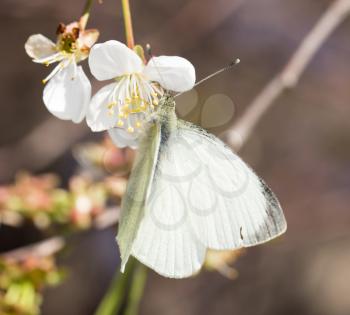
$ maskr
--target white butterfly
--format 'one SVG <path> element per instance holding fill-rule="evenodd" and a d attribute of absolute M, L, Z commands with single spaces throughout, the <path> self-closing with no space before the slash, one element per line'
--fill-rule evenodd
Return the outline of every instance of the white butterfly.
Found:
<path fill-rule="evenodd" d="M 178 119 L 175 113 L 175 102 L 173 97 L 165 96 L 161 101 L 155 116 L 148 126 L 145 135 L 141 138 L 138 152 L 122 204 L 122 214 L 117 237 L 121 253 L 123 271 L 130 255 L 134 256 L 143 263 L 162 275 L 173 278 L 182 278 L 190 276 L 197 272 L 203 264 L 207 249 L 235 249 L 263 243 L 285 232 L 286 222 L 278 200 L 267 186 L 245 163 L 217 138 L 191 123 Z"/>

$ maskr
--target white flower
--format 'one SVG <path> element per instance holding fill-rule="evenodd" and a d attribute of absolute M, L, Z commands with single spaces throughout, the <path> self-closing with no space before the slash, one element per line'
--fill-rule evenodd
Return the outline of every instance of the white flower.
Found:
<path fill-rule="evenodd" d="M 102 88 L 91 100 L 86 116 L 88 124 L 93 131 L 108 130 L 115 144 L 120 147 L 129 146 L 136 148 L 137 144 L 137 138 L 143 123 L 148 116 L 155 111 L 159 101 L 165 90 L 180 92 L 190 90 L 195 84 L 195 70 L 192 64 L 186 59 L 175 56 L 164 56 L 154 57 L 145 65 L 143 61 L 136 53 L 121 42 L 112 40 L 101 44 L 96 44 L 91 50 L 89 57 L 89 65 L 92 73 L 99 81 L 115 79 L 114 82 Z"/>
<path fill-rule="evenodd" d="M 74 22 L 66 26 L 61 23 L 57 30 L 57 42 L 55 43 L 41 34 L 37 34 L 30 36 L 25 44 L 25 49 L 28 55 L 32 58 L 34 62 L 43 64 L 47 66 L 54 63 L 58 63 L 51 73 L 43 80 L 43 83 L 49 82 L 44 88 L 43 97 L 44 103 L 49 111 L 58 118 L 66 120 L 71 120 L 76 123 L 80 123 L 85 116 L 87 107 L 91 97 L 91 85 L 81 66 L 76 65 L 81 61 L 87 58 L 91 47 L 96 41 L 99 34 L 97 30 L 85 30 L 78 22 Z"/>

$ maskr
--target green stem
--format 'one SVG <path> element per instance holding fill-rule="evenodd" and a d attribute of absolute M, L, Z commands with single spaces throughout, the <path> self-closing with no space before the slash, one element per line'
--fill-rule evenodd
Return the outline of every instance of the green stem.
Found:
<path fill-rule="evenodd" d="M 131 281 L 134 271 L 136 263 L 136 259 L 129 259 L 126 269 L 124 273 L 117 272 L 113 279 L 111 284 L 107 292 L 94 315 L 114 315 L 119 313 L 123 306 L 128 292 L 129 284 Z"/>
<path fill-rule="evenodd" d="M 137 262 L 136 270 L 135 270 L 132 281 L 126 308 L 124 315 L 137 315 L 138 313 L 140 301 L 141 301 L 145 287 L 147 277 L 147 273 L 148 269 L 143 265 L 141 263 Z"/>
<path fill-rule="evenodd" d="M 82 16 L 80 20 L 80 24 L 83 29 L 85 29 L 86 26 L 90 15 L 90 11 L 93 4 L 94 0 L 86 0 L 86 1 L 83 12 Z"/>
<path fill-rule="evenodd" d="M 129 48 L 133 49 L 134 45 L 134 40 L 133 31 L 131 14 L 130 9 L 129 0 L 121 0 L 125 29 L 127 45 Z"/>

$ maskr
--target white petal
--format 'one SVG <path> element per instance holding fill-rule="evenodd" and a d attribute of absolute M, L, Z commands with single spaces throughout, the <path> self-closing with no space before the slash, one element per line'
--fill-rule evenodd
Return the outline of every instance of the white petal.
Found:
<path fill-rule="evenodd" d="M 85 115 L 91 95 L 91 85 L 81 66 L 75 66 L 77 65 L 72 63 L 56 74 L 48 83 L 44 88 L 43 97 L 44 102 L 48 110 L 57 117 L 64 120 L 71 120 L 76 123 L 81 122 Z"/>
<path fill-rule="evenodd" d="M 144 74 L 146 75 L 149 80 L 154 81 L 160 83 L 162 87 L 168 90 L 179 92 L 187 91 L 193 88 L 196 79 L 194 66 L 186 59 L 181 57 L 173 56 L 160 56 L 151 58 L 148 63 L 144 70 Z"/>
<path fill-rule="evenodd" d="M 83 31 L 79 36 L 78 41 L 80 42 L 81 46 L 85 46 L 89 48 L 91 48 L 96 42 L 99 36 L 99 31 L 96 29 L 90 29 Z"/>
<path fill-rule="evenodd" d="M 56 53 L 56 46 L 51 40 L 44 36 L 40 34 L 35 34 L 30 36 L 25 44 L 25 48 L 26 52 L 31 58 L 35 59 L 39 59 L 52 55 Z"/>
<path fill-rule="evenodd" d="M 110 79 L 129 73 L 137 73 L 142 71 L 143 67 L 143 63 L 139 56 L 132 50 L 130 49 L 124 44 L 117 41 L 111 40 L 101 44 L 97 44 L 93 46 L 90 52 L 89 59 L 89 64 L 91 72 L 96 78 L 98 80 L 106 80 Z"/>
<path fill-rule="evenodd" d="M 138 146 L 138 139 L 136 134 L 134 133 L 130 133 L 120 128 L 113 128 L 108 130 L 108 132 L 113 142 L 116 146 L 120 148 L 129 147 L 136 149 Z"/>
<path fill-rule="evenodd" d="M 95 132 L 106 130 L 115 127 L 117 120 L 117 112 L 114 113 L 114 115 L 110 115 L 108 109 L 108 105 L 113 101 L 112 98 L 113 93 L 118 83 L 112 83 L 107 85 L 101 89 L 94 95 L 89 104 L 86 117 L 87 123 L 91 130 Z M 117 107 L 114 109 L 117 110 Z"/>

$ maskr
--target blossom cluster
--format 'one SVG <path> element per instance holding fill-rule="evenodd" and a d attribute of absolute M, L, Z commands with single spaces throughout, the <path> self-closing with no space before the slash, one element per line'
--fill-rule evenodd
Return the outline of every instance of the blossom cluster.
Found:
<path fill-rule="evenodd" d="M 12 226 L 19 226 L 26 220 L 32 222 L 37 228 L 46 229 L 54 225 L 66 225 L 76 228 L 86 228 L 90 227 L 95 217 L 105 211 L 110 202 L 119 202 L 126 188 L 127 176 L 130 171 L 134 156 L 134 151 L 129 149 L 120 149 L 115 146 L 108 136 L 101 141 L 79 144 L 73 148 L 73 154 L 80 166 L 81 172 L 70 178 L 66 188 L 61 187 L 59 176 L 52 174 L 32 175 L 26 172 L 19 172 L 16 176 L 14 183 L 6 185 L 0 185 L 0 216 L 1 222 Z"/>
<path fill-rule="evenodd" d="M 58 118 L 79 123 L 85 118 L 88 125 L 94 132 L 107 130 L 115 144 L 119 147 L 128 147 L 136 148 L 145 123 L 153 113 L 157 110 L 157 106 L 164 93 L 175 92 L 182 92 L 192 89 L 195 83 L 195 69 L 189 61 L 181 57 L 175 56 L 157 56 L 146 60 L 142 47 L 138 46 L 133 49 L 118 41 L 112 40 L 95 44 L 100 33 L 95 29 L 86 29 L 82 20 L 65 25 L 61 23 L 57 30 L 57 39 L 55 43 L 41 34 L 36 34 L 29 37 L 25 45 L 25 50 L 35 63 L 40 63 L 48 66 L 57 62 L 56 66 L 52 71 L 42 82 L 46 85 L 43 92 L 43 101 L 48 110 Z M 91 97 L 91 84 L 80 63 L 87 58 L 91 73 L 99 81 L 112 81 Z"/>
<path fill-rule="evenodd" d="M 42 302 L 42 291 L 44 287 L 57 285 L 61 282 L 64 276 L 64 272 L 57 268 L 54 257 L 49 256 L 45 257 L 36 257 L 27 257 L 22 260 L 16 260 L 5 258 L 0 258 L 0 313 L 3 315 L 11 315 L 15 314 L 20 315 L 36 315 L 40 314 L 40 306 Z"/>
<path fill-rule="evenodd" d="M 133 158 L 133 150 L 121 149 L 114 146 L 107 136 L 103 141 L 94 143 L 81 144 L 73 149 L 75 155 L 80 163 L 82 171 L 82 175 L 76 175 L 69 180 L 68 188 L 61 188 L 59 179 L 55 174 L 32 175 L 24 172 L 17 174 L 14 184 L 0 186 L 0 216 L 2 224 L 17 226 L 26 221 L 32 222 L 37 228 L 52 232 L 52 228 L 61 228 L 68 232 L 89 228 L 96 218 L 106 213 L 109 202 L 119 203 L 126 187 L 126 180 Z M 65 279 L 65 270 L 57 267 L 55 255 L 43 256 L 38 256 L 33 250 L 24 255 L 14 255 L 10 252 L 0 255 L 0 315 L 39 315 L 45 288 L 60 284 Z M 96 180 L 93 175 L 98 169 L 100 173 L 114 172 L 114 176 L 108 175 L 102 180 Z"/>

